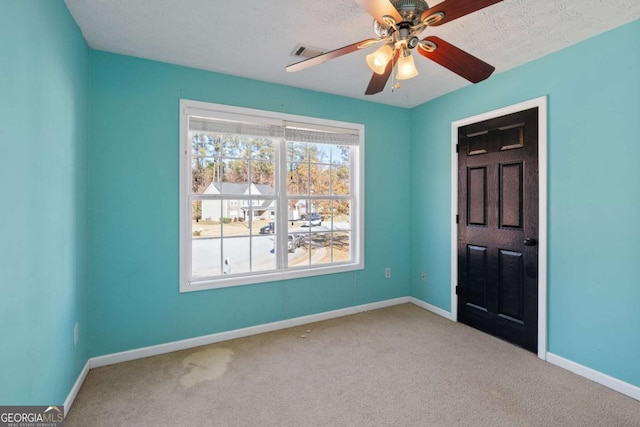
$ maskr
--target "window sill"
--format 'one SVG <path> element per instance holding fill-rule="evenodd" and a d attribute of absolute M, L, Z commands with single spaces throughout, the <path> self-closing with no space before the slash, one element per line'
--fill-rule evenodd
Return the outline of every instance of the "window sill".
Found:
<path fill-rule="evenodd" d="M 234 276 L 204 280 L 197 280 L 189 282 L 185 281 L 181 283 L 180 290 L 181 293 L 223 288 L 247 285 L 251 285 L 278 281 L 295 279 L 333 274 L 360 270 L 364 269 L 364 263 L 346 263 L 344 264 L 335 264 L 325 267 L 321 267 L 294 269 L 264 273 L 258 273 L 251 275 Z"/>

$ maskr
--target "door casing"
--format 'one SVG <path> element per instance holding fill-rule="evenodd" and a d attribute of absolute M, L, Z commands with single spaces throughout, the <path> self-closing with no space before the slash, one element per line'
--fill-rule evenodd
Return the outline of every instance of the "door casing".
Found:
<path fill-rule="evenodd" d="M 547 247 L 548 243 L 547 212 L 547 109 L 547 96 L 537 98 L 463 119 L 452 122 L 451 127 L 451 218 L 451 316 L 456 322 L 458 318 L 457 308 L 458 302 L 456 291 L 458 282 L 457 229 L 456 216 L 458 209 L 458 155 L 456 149 L 458 141 L 458 128 L 471 124 L 517 112 L 538 107 L 538 159 L 539 175 L 538 179 L 539 191 L 539 201 L 538 205 L 539 213 L 538 264 L 538 345 L 537 354 L 539 358 L 546 360 L 547 344 Z"/>

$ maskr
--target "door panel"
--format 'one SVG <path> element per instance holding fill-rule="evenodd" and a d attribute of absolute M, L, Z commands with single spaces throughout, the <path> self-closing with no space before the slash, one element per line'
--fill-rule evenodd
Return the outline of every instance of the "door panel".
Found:
<path fill-rule="evenodd" d="M 467 245 L 467 266 L 469 279 L 468 282 L 468 302 L 478 308 L 486 310 L 487 302 L 486 292 L 487 264 L 487 248 L 473 245 Z"/>
<path fill-rule="evenodd" d="M 499 280 L 498 284 L 499 290 L 499 306 L 498 313 L 509 318 L 522 322 L 524 318 L 524 300 L 522 291 L 524 287 L 523 279 L 523 253 L 504 250 L 500 250 L 499 257 Z"/>
<path fill-rule="evenodd" d="M 523 203 L 523 163 L 513 163 L 511 164 L 501 164 L 499 169 L 500 171 L 499 181 L 500 185 L 499 206 L 499 224 L 500 228 L 522 228 L 523 212 L 522 213 Z"/>
<path fill-rule="evenodd" d="M 537 146 L 538 139 L 537 108 L 458 128 L 458 144 L 459 217 L 458 231 L 458 320 L 532 351 L 537 351 L 537 247 L 524 245 L 525 238 L 538 239 L 538 183 Z"/>
<path fill-rule="evenodd" d="M 468 191 L 467 195 L 468 203 L 468 210 L 469 224 L 480 226 L 486 226 L 487 206 L 487 171 L 486 167 L 478 167 L 476 168 L 469 168 L 468 175 Z"/>

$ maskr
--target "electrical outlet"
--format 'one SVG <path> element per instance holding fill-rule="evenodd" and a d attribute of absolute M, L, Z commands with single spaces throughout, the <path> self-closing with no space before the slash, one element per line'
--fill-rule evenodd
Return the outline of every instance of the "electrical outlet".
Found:
<path fill-rule="evenodd" d="M 391 278 L 391 269 L 392 268 L 388 267 L 386 268 L 385 269 L 385 278 L 387 279 Z"/>
<path fill-rule="evenodd" d="M 422 272 L 421 275 L 421 279 L 422 281 L 426 281 L 427 279 L 427 274 L 426 272 Z"/>
<path fill-rule="evenodd" d="M 74 348 L 77 344 L 79 339 L 79 323 L 76 322 L 74 326 L 73 333 L 73 338 Z"/>

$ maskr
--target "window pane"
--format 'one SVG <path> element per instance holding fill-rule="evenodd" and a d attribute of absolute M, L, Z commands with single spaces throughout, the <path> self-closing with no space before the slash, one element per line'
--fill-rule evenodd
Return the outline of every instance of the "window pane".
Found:
<path fill-rule="evenodd" d="M 249 158 L 249 148 L 251 143 L 250 139 L 244 136 L 228 135 L 222 135 L 221 155 L 228 158 Z"/>
<path fill-rule="evenodd" d="M 321 225 L 322 222 L 330 221 L 331 214 L 332 210 L 332 199 L 321 199 L 319 200 L 313 200 L 311 206 L 311 212 L 315 214 L 316 221 L 312 223 L 312 225 L 316 224 Z"/>
<path fill-rule="evenodd" d="M 296 247 L 293 253 L 289 252 L 289 267 L 309 265 L 320 265 L 329 263 L 346 262 L 351 261 L 350 244 L 351 232 L 338 232 L 334 233 L 328 232 L 311 232 L 311 233 L 298 234 L 300 247 Z"/>
<path fill-rule="evenodd" d="M 274 161 L 275 157 L 275 145 L 272 140 L 260 138 L 256 138 L 252 140 L 251 149 L 251 157 L 255 159 L 266 160 Z"/>
<path fill-rule="evenodd" d="M 335 165 L 349 165 L 350 163 L 351 150 L 349 146 L 339 146 L 333 145 L 331 152 L 331 163 Z"/>
<path fill-rule="evenodd" d="M 207 200 L 201 201 L 192 201 L 192 220 L 191 224 L 192 246 L 192 278 L 199 278 L 220 275 L 222 271 L 221 254 L 221 224 L 219 220 L 213 220 L 208 217 L 210 215 L 217 215 L 221 208 L 221 201 L 217 200 Z"/>
<path fill-rule="evenodd" d="M 332 248 L 332 262 L 346 262 L 351 260 L 350 247 L 350 239 L 351 233 L 347 232 L 337 232 L 333 233 Z"/>
<path fill-rule="evenodd" d="M 216 159 L 212 158 L 202 158 L 192 158 L 191 171 L 192 169 L 192 192 L 195 193 L 201 194 L 206 192 L 212 181 L 217 177 L 216 172 Z"/>
<path fill-rule="evenodd" d="M 351 230 L 350 204 L 350 200 L 333 200 L 332 205 L 332 212 L 331 217 L 325 217 L 326 226 L 330 227 L 334 231 L 340 231 Z"/>
<path fill-rule="evenodd" d="M 321 201 L 308 199 L 290 199 L 288 202 L 289 209 L 288 216 L 288 220 L 293 221 L 301 221 L 299 226 L 303 227 L 316 226 L 321 225 L 322 219 L 321 215 L 318 212 L 318 208 L 328 202 L 331 202 L 325 200 Z"/>
<path fill-rule="evenodd" d="M 305 195 L 309 193 L 309 163 L 288 163 L 287 166 L 288 170 L 287 179 L 287 193 L 291 195 Z"/>
<path fill-rule="evenodd" d="M 288 209 L 287 216 L 288 221 L 296 221 L 300 220 L 302 212 L 301 211 L 304 207 L 305 203 L 297 199 L 289 199 L 287 202 Z"/>
<path fill-rule="evenodd" d="M 196 201 L 192 202 L 191 214 L 192 226 L 192 230 L 194 229 L 194 225 L 202 219 L 202 205 L 201 201 Z"/>
<path fill-rule="evenodd" d="M 299 233 L 289 233 L 292 234 L 296 234 L 300 245 L 294 252 L 289 254 L 288 261 L 288 267 L 310 266 L 310 258 L 312 253 L 316 253 L 313 247 L 311 234 L 308 229 L 302 229 L 298 228 Z"/>
<path fill-rule="evenodd" d="M 288 263 L 289 267 L 295 265 L 297 260 L 305 261 L 307 252 L 306 245 L 303 245 L 304 241 L 305 241 L 306 233 L 302 232 L 290 232 L 287 236 Z"/>
<path fill-rule="evenodd" d="M 232 222 L 245 222 L 249 219 L 244 208 L 245 200 L 223 200 L 223 205 L 226 205 L 226 218 L 230 218 Z"/>
<path fill-rule="evenodd" d="M 287 266 L 290 267 L 309 266 L 309 257 L 308 253 L 309 243 L 309 233 L 290 233 L 290 235 L 297 237 L 297 242 L 295 242 L 293 252 L 290 251 L 288 254 L 288 261 Z"/>
<path fill-rule="evenodd" d="M 222 242 L 220 238 L 194 238 L 192 241 L 192 277 L 196 279 L 205 277 L 218 276 L 222 274 L 221 249 Z"/>
<path fill-rule="evenodd" d="M 333 145 L 322 144 L 310 143 L 308 149 L 309 161 L 315 163 L 330 163 L 330 155 Z"/>
<path fill-rule="evenodd" d="M 257 200 L 253 202 L 257 203 L 256 204 L 253 209 L 254 209 L 254 214 L 253 221 L 262 220 L 273 220 L 275 216 L 276 201 L 272 200 Z"/>
<path fill-rule="evenodd" d="M 239 201 L 221 200 L 203 200 L 198 203 L 201 203 L 201 223 L 214 223 L 219 225 L 221 221 L 227 220 L 230 221 L 234 218 L 237 219 L 241 215 L 241 211 L 237 205 Z M 217 236 L 221 235 L 218 227 Z"/>
<path fill-rule="evenodd" d="M 327 165 L 317 164 L 310 164 L 310 194 L 315 195 L 330 195 L 330 172 L 331 168 Z"/>
<path fill-rule="evenodd" d="M 198 156 L 203 157 L 214 157 L 219 155 L 220 142 L 218 137 L 212 134 L 203 133 L 190 132 L 189 137 L 192 143 L 192 156 L 194 157 Z"/>
<path fill-rule="evenodd" d="M 247 184 L 249 183 L 248 176 L 249 170 L 248 161 L 240 159 L 224 159 L 220 161 L 221 165 L 221 169 L 217 177 L 222 177 L 222 182 L 228 183 Z"/>
<path fill-rule="evenodd" d="M 308 144 L 299 142 L 287 142 L 287 158 L 288 162 L 299 162 L 308 160 Z"/>
<path fill-rule="evenodd" d="M 254 207 L 254 216 L 253 220 L 254 234 L 258 234 L 255 228 L 256 224 L 260 221 L 264 221 L 264 224 L 269 221 L 274 221 L 275 217 L 276 207 L 276 202 L 273 200 L 258 200 L 258 206 Z"/>
<path fill-rule="evenodd" d="M 310 264 L 313 265 L 331 263 L 331 233 L 327 232 L 322 232 L 318 233 L 311 233 L 311 239 Z"/>
<path fill-rule="evenodd" d="M 211 235 L 220 236 L 220 221 L 223 215 L 222 202 L 219 200 L 202 200 L 202 201 L 193 201 L 193 212 L 197 213 L 199 208 L 200 214 L 200 218 L 195 218 L 198 223 L 193 225 L 194 232 L 198 228 L 206 231 L 206 235 Z M 216 233 L 218 234 L 211 234 Z"/>
<path fill-rule="evenodd" d="M 258 195 L 275 195 L 275 164 L 271 161 L 261 161 L 255 160 L 251 162 L 251 183 L 255 184 L 258 188 Z"/>
<path fill-rule="evenodd" d="M 252 239 L 252 271 L 264 271 L 276 269 L 276 259 L 274 247 L 275 241 L 275 235 L 258 235 Z"/>
<path fill-rule="evenodd" d="M 227 215 L 223 219 L 223 223 L 222 227 L 223 237 L 248 236 L 250 235 L 249 222 L 249 218 L 252 212 L 250 209 L 243 209 L 242 207 L 234 208 L 229 207 L 227 210 Z M 222 200 L 223 205 L 227 205 L 229 201 L 227 200 Z M 241 203 L 245 203 L 244 199 Z M 233 214 L 235 216 L 229 216 Z"/>
<path fill-rule="evenodd" d="M 331 176 L 332 192 L 333 195 L 350 195 L 350 169 L 346 166 L 335 166 L 331 168 L 332 178 Z"/>
<path fill-rule="evenodd" d="M 223 274 L 234 274 L 250 272 L 250 247 L 251 239 L 247 235 L 242 237 L 228 237 L 224 238 L 222 243 L 223 261 Z"/>

